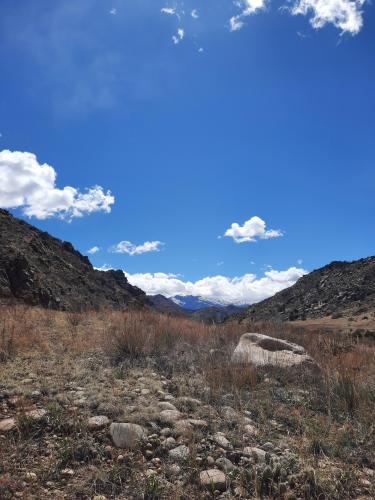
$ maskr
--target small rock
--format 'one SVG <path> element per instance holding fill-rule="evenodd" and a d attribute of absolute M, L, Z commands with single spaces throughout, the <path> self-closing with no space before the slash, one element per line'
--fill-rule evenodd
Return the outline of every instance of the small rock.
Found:
<path fill-rule="evenodd" d="M 182 414 L 177 410 L 164 410 L 160 412 L 160 414 L 159 419 L 163 422 L 168 424 L 172 424 L 182 418 Z"/>
<path fill-rule="evenodd" d="M 215 463 L 219 469 L 226 473 L 228 473 L 232 471 L 236 468 L 232 462 L 228 459 L 224 457 L 220 457 L 222 458 L 217 459 Z"/>
<path fill-rule="evenodd" d="M 245 447 L 242 453 L 246 456 L 251 457 L 257 462 L 261 463 L 265 463 L 266 461 L 266 457 L 267 453 L 263 450 L 255 447 Z"/>
<path fill-rule="evenodd" d="M 167 475 L 171 476 L 175 476 L 179 475 L 181 471 L 181 467 L 179 465 L 175 464 L 172 464 L 168 466 L 166 471 Z"/>
<path fill-rule="evenodd" d="M 207 464 L 211 466 L 213 466 L 215 463 L 215 461 L 213 457 L 211 456 L 207 456 Z"/>
<path fill-rule="evenodd" d="M 262 449 L 268 452 L 273 452 L 275 448 L 275 446 L 270 442 L 266 442 L 262 447 Z"/>
<path fill-rule="evenodd" d="M 189 420 L 179 420 L 174 423 L 174 428 L 176 433 L 179 434 L 185 435 L 191 433 L 193 429 L 193 427 L 190 422 Z"/>
<path fill-rule="evenodd" d="M 172 404 L 166 401 L 162 401 L 164 402 L 159 402 L 158 405 L 161 410 L 169 410 L 178 411 L 176 407 Z"/>
<path fill-rule="evenodd" d="M 190 451 L 188 447 L 184 445 L 181 445 L 169 451 L 169 454 L 170 458 L 176 461 L 180 461 L 181 462 L 187 460 L 190 454 Z"/>
<path fill-rule="evenodd" d="M 110 427 L 110 433 L 112 437 L 114 443 L 116 447 L 121 448 L 135 449 L 147 436 L 146 431 L 140 426 L 136 424 L 130 423 L 112 423 Z"/>
<path fill-rule="evenodd" d="M 8 418 L 6 419 L 0 420 L 0 432 L 8 432 L 16 428 L 16 422 L 14 418 Z"/>
<path fill-rule="evenodd" d="M 162 436 L 166 436 L 165 437 L 171 436 L 172 432 L 173 431 L 169 428 L 164 428 L 160 431 L 160 435 Z"/>
<path fill-rule="evenodd" d="M 213 437 L 214 442 L 219 446 L 225 449 L 229 448 L 231 446 L 230 443 L 226 437 L 221 433 L 216 433 Z"/>
<path fill-rule="evenodd" d="M 213 491 L 217 490 L 220 491 L 224 491 L 226 488 L 226 475 L 221 471 L 217 469 L 210 469 L 204 471 L 200 473 L 200 481 L 201 485 Z"/>
<path fill-rule="evenodd" d="M 244 426 L 244 432 L 248 435 L 254 435 L 254 436 L 258 434 L 258 431 L 255 426 L 251 424 L 248 424 Z"/>
<path fill-rule="evenodd" d="M 170 394 L 166 394 L 164 397 L 164 400 L 167 401 L 171 401 L 175 399 L 175 397 L 174 396 Z"/>
<path fill-rule="evenodd" d="M 197 419 L 188 419 L 188 422 L 195 428 L 202 428 L 207 427 L 207 422 L 203 420 Z"/>
<path fill-rule="evenodd" d="M 142 389 L 141 391 L 141 395 L 149 395 L 151 391 L 148 389 Z"/>
<path fill-rule="evenodd" d="M 25 480 L 28 482 L 33 482 L 37 481 L 37 477 L 36 473 L 32 472 L 27 472 L 25 475 Z"/>
<path fill-rule="evenodd" d="M 238 420 L 238 414 L 232 407 L 228 406 L 223 406 L 221 412 L 222 416 L 226 421 L 230 422 Z"/>
<path fill-rule="evenodd" d="M 30 418 L 37 421 L 41 420 L 47 415 L 47 411 L 43 409 L 34 409 L 36 410 L 32 410 L 25 412 L 25 415 Z"/>
<path fill-rule="evenodd" d="M 89 418 L 88 421 L 88 428 L 91 430 L 98 430 L 102 429 L 108 425 L 110 421 L 108 417 L 103 415 L 97 415 L 99 416 L 94 416 Z"/>
<path fill-rule="evenodd" d="M 70 477 L 74 476 L 74 470 L 69 468 L 68 468 L 61 470 L 61 475 L 65 477 Z"/>

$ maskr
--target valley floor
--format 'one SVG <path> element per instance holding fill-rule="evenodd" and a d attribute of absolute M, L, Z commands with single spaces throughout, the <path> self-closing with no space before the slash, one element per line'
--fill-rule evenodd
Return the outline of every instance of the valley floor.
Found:
<path fill-rule="evenodd" d="M 0 313 L 0 498 L 49 499 L 201 499 L 205 498 L 356 499 L 369 500 L 375 497 L 375 433 L 374 420 L 375 398 L 375 344 L 372 340 L 330 336 L 314 331 L 305 332 L 289 326 L 256 325 L 259 332 L 299 341 L 321 365 L 322 375 L 314 379 L 303 374 L 256 370 L 249 366 L 233 366 L 229 359 L 241 333 L 247 331 L 243 325 L 208 326 L 187 320 L 150 313 L 103 312 L 84 314 L 61 313 L 21 307 L 3 308 Z M 111 422 L 135 423 L 147 432 L 147 438 L 131 448 L 116 448 L 109 431 Z"/>

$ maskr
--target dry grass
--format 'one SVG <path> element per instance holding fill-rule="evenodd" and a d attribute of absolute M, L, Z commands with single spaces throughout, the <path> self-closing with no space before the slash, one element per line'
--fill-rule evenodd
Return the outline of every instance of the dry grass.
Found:
<path fill-rule="evenodd" d="M 118 378 L 127 378 L 130 368 L 149 368 L 167 376 L 176 395 L 197 396 L 218 409 L 230 395 L 230 405 L 246 410 L 252 415 L 265 442 L 276 436 L 275 420 L 294 449 L 315 468 L 296 478 L 301 498 L 351 498 L 356 486 L 356 472 L 362 467 L 375 467 L 374 447 L 375 443 L 374 411 L 375 407 L 375 342 L 370 339 L 356 339 L 349 335 L 328 334 L 317 330 L 306 330 L 301 326 L 267 324 L 247 325 L 233 323 L 222 325 L 210 325 L 148 311 L 133 312 L 103 311 L 88 313 L 68 313 L 18 306 L 0 308 L 0 380 L 13 364 L 17 370 L 19 360 L 50 359 L 55 373 L 61 373 L 61 388 L 65 383 L 64 377 L 84 354 L 97 353 L 93 366 L 85 364 L 80 367 L 83 381 L 98 373 L 98 360 L 104 360 Z M 289 340 L 303 345 L 319 364 L 322 370 L 320 377 L 314 379 L 298 377 L 286 378 L 284 372 L 256 370 L 251 366 L 232 366 L 230 356 L 242 333 L 254 331 Z M 73 428 L 59 451 L 60 465 L 75 460 L 79 451 L 74 444 L 75 436 Z M 121 490 L 122 472 L 117 468 L 109 484 L 97 477 L 93 483 L 97 492 Z M 325 460 L 338 464 L 346 472 L 335 481 L 327 479 L 319 465 Z M 57 434 L 69 426 L 64 417 L 51 408 L 53 432 Z M 243 484 L 252 483 L 256 491 L 269 486 L 262 479 L 245 476 Z M 146 484 L 149 491 L 158 491 L 158 485 L 151 482 Z M 112 395 L 116 395 L 116 384 L 114 379 Z M 233 433 L 232 440 L 242 439 Z M 86 436 L 81 428 L 80 436 Z"/>

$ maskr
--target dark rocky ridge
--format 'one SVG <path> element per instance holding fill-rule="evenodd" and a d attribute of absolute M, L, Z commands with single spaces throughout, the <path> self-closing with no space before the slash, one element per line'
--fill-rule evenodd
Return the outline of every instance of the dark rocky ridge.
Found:
<path fill-rule="evenodd" d="M 247 319 L 254 321 L 290 321 L 320 318 L 330 316 L 336 317 L 343 316 L 350 316 L 375 311 L 375 257 L 370 257 L 351 262 L 333 262 L 302 277 L 292 286 L 259 303 L 252 305 L 235 316 L 241 320 Z"/>
<path fill-rule="evenodd" d="M 141 307 L 148 302 L 143 291 L 129 284 L 122 271 L 103 271 L 95 270 L 87 257 L 75 250 L 71 243 L 60 240 L 11 215 L 7 210 L 0 210 L 0 303 L 19 302 L 51 308 L 67 310 L 82 310 L 92 308 L 109 307 Z"/>

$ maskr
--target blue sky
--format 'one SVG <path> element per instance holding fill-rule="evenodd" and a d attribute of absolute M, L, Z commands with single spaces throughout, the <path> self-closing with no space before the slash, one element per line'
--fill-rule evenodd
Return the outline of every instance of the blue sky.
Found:
<path fill-rule="evenodd" d="M 303 273 L 335 260 L 350 260 L 374 254 L 375 162 L 375 13 L 371 3 L 325 0 L 297 0 L 289 3 L 248 0 L 235 4 L 230 0 L 170 2 L 152 0 L 2 1 L 0 7 L 0 205 L 60 238 L 71 241 L 83 254 L 97 246 L 100 250 L 90 256 L 94 266 L 123 268 L 131 281 L 152 293 L 191 293 L 234 302 L 256 301 L 294 282 Z M 229 229 L 237 222 L 240 229 Z"/>

